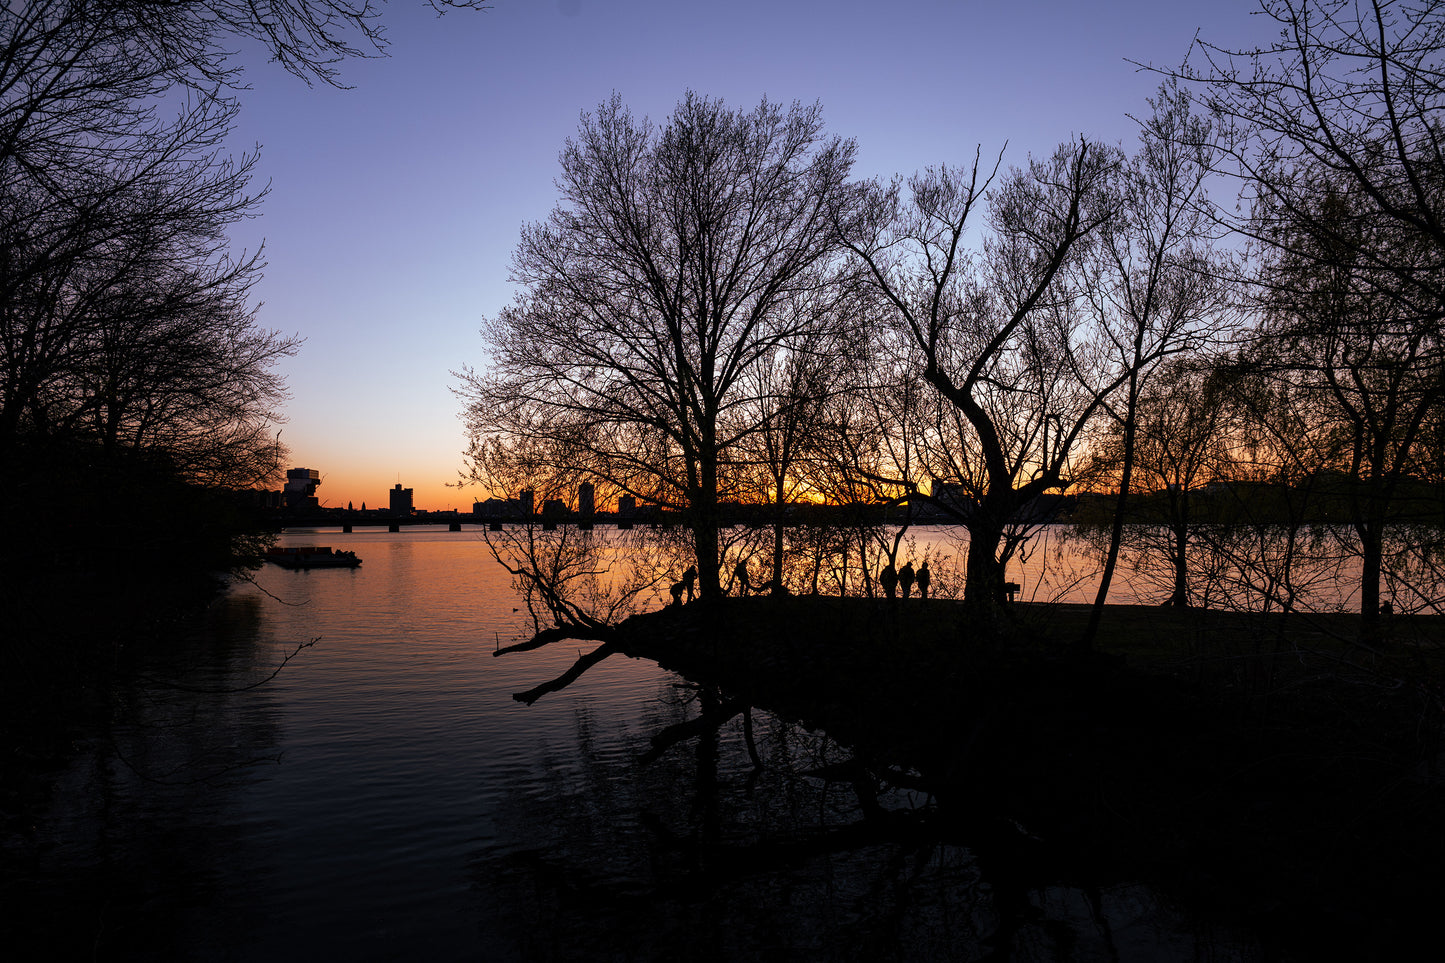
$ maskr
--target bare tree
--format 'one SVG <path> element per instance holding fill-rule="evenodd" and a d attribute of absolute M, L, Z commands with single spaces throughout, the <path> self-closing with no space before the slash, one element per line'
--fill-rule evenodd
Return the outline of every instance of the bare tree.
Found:
<path fill-rule="evenodd" d="M 1115 210 L 1112 182 L 1119 164 L 1118 153 L 1082 141 L 1007 177 L 988 195 L 999 168 L 932 169 L 909 180 L 906 200 L 900 185 L 867 184 L 861 213 L 855 219 L 837 218 L 841 233 L 891 316 L 880 337 L 890 337 L 904 370 L 885 379 L 903 384 L 912 370 L 934 390 L 916 401 L 920 409 L 897 415 L 913 421 L 917 444 L 907 457 L 912 478 L 899 480 L 916 498 L 926 497 L 967 527 L 970 535 L 965 598 L 974 605 L 991 607 L 1004 599 L 1005 565 L 1019 541 L 1006 533 L 1033 498 L 1068 485 L 1068 466 L 1082 432 L 1121 376 L 1097 370 L 1100 349 L 1065 270 Z M 983 207 L 987 193 L 990 233 L 980 256 L 964 243 L 975 209 Z M 921 495 L 925 479 L 934 482 L 928 496 Z"/>
<path fill-rule="evenodd" d="M 0 184 L 0 197 L 11 199 L 0 227 L 0 456 L 8 453 L 22 436 L 90 438 L 111 449 L 120 445 L 169 451 L 177 468 L 192 479 L 244 487 L 263 481 L 276 466 L 257 474 L 256 453 L 276 445 L 266 430 L 285 391 L 272 365 L 295 350 L 298 341 L 256 328 L 248 297 L 262 264 L 254 254 L 235 261 L 227 254 L 226 228 L 249 211 L 258 198 L 246 190 L 252 166 L 219 156 L 214 145 L 229 121 L 229 112 L 185 111 L 142 156 L 83 172 L 51 173 L 44 191 L 15 166 L 0 165 L 15 176 Z M 246 462 L 250 478 L 235 471 Z"/>
<path fill-rule="evenodd" d="M 1104 228 L 1084 265 L 1082 289 L 1092 310 L 1098 314 L 1115 368 L 1127 373 L 1118 399 L 1104 398 L 1103 405 L 1120 427 L 1119 476 L 1113 525 L 1093 609 L 1080 646 L 1092 647 L 1118 558 L 1135 461 L 1140 397 L 1153 369 L 1167 357 L 1194 350 L 1224 329 L 1232 303 L 1221 260 L 1210 247 L 1212 228 L 1205 190 L 1216 156 L 1210 124 L 1192 114 L 1190 97 L 1174 83 L 1165 83 L 1150 104 L 1154 111 L 1141 124 L 1140 147 L 1120 172 L 1120 211 Z"/>
<path fill-rule="evenodd" d="M 1301 392 L 1309 395 L 1331 428 L 1322 440 L 1319 470 L 1338 473 L 1349 481 L 1343 494 L 1361 565 L 1360 609 L 1366 636 L 1374 636 L 1379 618 L 1386 529 L 1401 514 L 1397 501 L 1415 475 L 1424 473 L 1419 448 L 1432 415 L 1445 404 L 1445 337 L 1440 314 L 1414 315 L 1411 302 L 1381 292 L 1391 284 L 1359 255 L 1364 246 L 1385 246 L 1382 238 L 1357 238 L 1323 253 L 1309 247 L 1321 237 L 1282 240 L 1264 258 L 1259 275 L 1266 314 L 1250 357 L 1262 372 L 1286 370 Z M 1323 193 L 1314 217 L 1339 236 L 1366 229 L 1369 222 L 1351 216 L 1349 195 Z M 1398 240 L 1394 256 L 1403 263 L 1417 258 L 1407 237 Z"/>
<path fill-rule="evenodd" d="M 1389 495 L 1409 467 L 1410 449 L 1438 396 L 1429 385 L 1441 379 L 1441 323 L 1445 315 L 1445 154 L 1441 136 L 1445 96 L 1438 55 L 1445 46 L 1445 2 L 1262 0 L 1261 9 L 1281 27 L 1278 40 L 1267 47 L 1232 52 L 1201 43 L 1205 64 L 1178 72 L 1196 83 L 1227 136 L 1229 168 L 1240 180 L 1244 202 L 1232 225 L 1251 239 L 1261 253 L 1259 278 L 1274 319 L 1265 327 L 1264 355 L 1294 346 L 1301 371 L 1314 371 L 1350 438 L 1343 455 L 1362 486 L 1352 521 L 1365 563 L 1361 608 L 1367 636 L 1378 614 L 1379 550 Z"/>
<path fill-rule="evenodd" d="M 258 327 L 249 293 L 263 266 L 259 252 L 231 254 L 228 232 L 240 219 L 254 215 L 265 191 L 251 186 L 256 155 L 231 156 L 224 147 L 239 108 L 241 69 L 235 43 L 248 37 L 301 79 L 334 83 L 343 58 L 382 53 L 384 41 L 373 0 L 173 0 L 22 0 L 0 7 L 0 469 L 14 504 L 28 506 L 7 532 L 11 549 L 0 560 L 0 579 L 10 590 L 0 615 L 19 627 L 0 636 L 31 647 L 31 633 L 62 634 L 68 625 L 86 651 L 113 637 L 116 612 L 146 613 L 214 586 L 211 574 L 255 553 L 255 521 L 217 490 L 268 483 L 282 455 L 273 424 L 284 389 L 275 363 L 295 350 L 298 341 Z M 87 553 L 56 551 L 53 520 L 88 513 Z M 83 625 L 87 612 L 106 613 L 104 632 Z M 90 586 L 83 605 L 74 605 L 77 579 Z"/>
<path fill-rule="evenodd" d="M 739 447 L 760 426 L 746 415 L 763 389 L 749 376 L 810 337 L 834 316 L 818 310 L 819 294 L 831 288 L 836 260 L 828 214 L 846 200 L 845 181 L 854 155 L 851 142 L 825 138 L 819 106 L 783 108 L 765 101 L 747 112 L 689 93 L 660 128 L 634 118 L 617 97 L 582 118 L 580 130 L 561 152 L 560 204 L 547 222 L 526 227 L 513 259 L 513 277 L 526 290 L 483 328 L 492 362 L 484 373 L 460 373 L 473 452 L 485 444 L 524 448 L 547 459 L 555 475 L 593 475 L 648 502 L 684 513 L 693 538 L 702 594 L 719 594 L 718 502 L 736 490 Z"/>
<path fill-rule="evenodd" d="M 1210 499 L 1211 513 L 1219 524 L 1207 529 L 1208 552 L 1218 556 L 1213 565 L 1221 586 L 1217 596 L 1225 605 L 1258 611 L 1275 610 L 1287 614 L 1316 609 L 1327 603 L 1324 594 L 1337 594 L 1342 577 L 1339 557 L 1329 554 L 1328 528 L 1314 523 L 1326 517 L 1333 500 L 1330 470 L 1338 423 L 1300 373 L 1285 367 L 1259 365 L 1245 352 L 1222 362 L 1216 384 L 1225 389 L 1228 484 Z"/>
<path fill-rule="evenodd" d="M 738 422 L 757 426 L 739 445 L 743 501 L 772 505 L 771 577 L 769 582 L 775 592 L 783 591 L 787 532 L 791 514 L 837 492 L 820 488 L 819 465 L 834 458 L 834 441 L 823 429 L 830 412 L 856 391 L 858 354 L 863 350 L 858 315 L 859 308 L 846 281 L 820 292 L 819 325 L 770 354 L 760 357 L 747 376 L 746 402 L 737 411 Z"/>
<path fill-rule="evenodd" d="M 1139 388 L 1132 441 L 1127 443 L 1124 420 L 1110 420 L 1090 451 L 1094 471 L 1111 476 L 1111 483 L 1122 488 L 1126 445 L 1132 449 L 1134 470 L 1128 487 L 1132 495 L 1123 513 L 1122 546 L 1133 554 L 1135 568 L 1147 575 L 1157 569 L 1154 559 L 1165 559 L 1167 574 L 1161 577 L 1167 593 L 1164 605 L 1190 607 L 1202 594 L 1192 586 L 1191 571 L 1198 556 L 1201 529 L 1219 520 L 1208 508 L 1218 500 L 1215 489 L 1234 476 L 1229 451 L 1231 392 L 1222 382 L 1225 376 L 1208 357 L 1180 354 L 1164 361 Z M 1117 505 L 1109 517 L 1110 540 L 1121 516 Z M 1085 519 L 1082 527 L 1088 529 L 1102 523 Z"/>
<path fill-rule="evenodd" d="M 230 47 L 240 36 L 257 41 L 286 68 L 305 80 L 335 83 L 341 59 L 384 52 L 385 42 L 372 0 L 280 0 L 258 3 L 206 0 L 154 3 L 137 0 L 30 0 L 0 9 L 0 456 L 21 433 L 76 429 L 83 421 L 109 441 L 140 442 L 134 431 L 121 432 L 120 410 L 136 416 L 141 366 L 163 363 L 157 349 L 181 354 L 180 328 L 155 338 L 158 324 L 184 324 L 192 337 L 241 340 L 233 346 L 212 340 L 203 350 L 215 351 L 206 374 L 217 385 L 230 378 L 228 429 L 215 421 L 220 392 L 210 392 L 209 435 L 243 439 L 280 396 L 268 364 L 295 348 L 295 342 L 255 330 L 245 299 L 262 266 L 258 252 L 230 257 L 227 228 L 254 212 L 265 191 L 249 188 L 256 155 L 228 156 L 222 148 L 237 113 L 240 66 Z M 161 407 L 170 411 L 166 424 L 177 426 L 174 383 L 158 388 L 149 423 Z M 127 355 L 128 384 L 100 374 L 106 366 L 117 376 L 121 348 Z M 197 355 L 191 354 L 187 376 L 199 385 Z M 477 6 L 469 0 L 437 0 L 432 6 Z M 243 395 L 252 410 L 236 420 Z M 123 331 L 138 337 L 122 347 Z"/>
<path fill-rule="evenodd" d="M 225 269 L 199 279 L 178 267 L 141 289 L 120 291 L 102 300 L 64 398 L 70 421 L 62 430 L 96 439 L 106 449 L 126 447 L 164 451 L 182 476 L 209 487 L 241 489 L 264 487 L 279 467 L 274 429 L 280 418 L 277 409 L 286 396 L 284 381 L 274 367 L 281 358 L 294 354 L 299 340 L 257 327 L 243 287 L 218 282 L 226 276 Z"/>
<path fill-rule="evenodd" d="M 1438 66 L 1439 51 L 1445 48 L 1445 4 L 1438 0 L 1409 3 L 1387 0 L 1360 4 L 1351 0 L 1261 0 L 1261 11 L 1280 26 L 1279 40 L 1268 46 L 1238 51 L 1198 44 L 1206 63 L 1176 72 L 1201 90 L 1201 101 L 1220 125 L 1226 169 L 1239 178 L 1245 201 L 1230 225 L 1268 248 L 1288 243 L 1297 256 L 1329 260 L 1341 246 L 1353 247 L 1360 262 L 1378 274 L 1374 282 L 1390 296 L 1415 305 L 1419 315 L 1437 312 L 1444 301 L 1445 199 L 1438 188 L 1445 165 L 1440 120 L 1445 92 Z M 1321 217 L 1320 191 L 1348 193 L 1350 218 Z M 1399 257 L 1401 243 L 1412 253 L 1408 260 Z"/>

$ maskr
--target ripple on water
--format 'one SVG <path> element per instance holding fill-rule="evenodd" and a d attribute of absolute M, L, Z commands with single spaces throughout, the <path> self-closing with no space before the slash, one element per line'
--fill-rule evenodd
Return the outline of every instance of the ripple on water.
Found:
<path fill-rule="evenodd" d="M 319 638 L 270 683 L 250 695 L 217 696 L 163 711 L 147 696 L 124 741 L 139 768 L 224 747 L 217 761 L 265 760 L 198 783 L 155 784 L 116 763 L 116 740 L 97 738 L 61 779 L 52 811 L 37 831 L 51 844 L 31 884 L 76 898 L 78 873 L 95 882 L 79 943 L 115 947 L 119 955 L 241 959 L 429 959 L 618 957 L 675 960 L 679 944 L 711 957 L 968 958 L 990 931 L 990 898 L 970 852 L 957 846 L 912 853 L 884 846 L 781 859 L 765 840 L 795 840 L 854 818 L 849 793 L 789 774 L 827 755 L 825 739 L 759 716 L 757 741 L 771 768 L 754 780 L 736 725 L 721 734 L 716 783 L 701 777 L 694 746 L 680 746 L 649 767 L 636 764 L 652 733 L 697 711 L 656 665 L 614 656 L 568 689 L 524 707 L 510 697 L 564 671 L 588 644 L 575 642 L 498 660 L 491 651 L 525 632 L 508 581 L 474 533 L 287 534 L 282 542 L 329 544 L 363 556 L 360 570 L 297 572 L 265 568 L 199 624 L 194 644 L 227 659 L 196 662 L 192 682 L 250 681 L 306 640 Z M 1067 893 L 1040 905 L 1086 946 L 1090 925 Z M 1165 929 L 1189 951 L 1156 956 L 1181 959 L 1202 953 L 1194 933 L 1176 920 Z M 1145 904 L 1135 892 L 1114 898 L 1121 921 Z M 727 846 L 728 861 L 709 865 L 699 840 Z M 1056 945 L 1040 923 L 1038 948 Z"/>

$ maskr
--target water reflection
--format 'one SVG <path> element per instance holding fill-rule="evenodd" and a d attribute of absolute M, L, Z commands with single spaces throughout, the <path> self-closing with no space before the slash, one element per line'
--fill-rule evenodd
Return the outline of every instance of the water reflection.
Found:
<path fill-rule="evenodd" d="M 616 958 L 643 960 L 675 959 L 681 951 L 698 959 L 1041 960 L 1243 960 L 1256 958 L 1256 946 L 1228 928 L 1195 923 L 1139 883 L 1087 889 L 1029 875 L 1028 867 L 987 859 L 966 842 L 938 833 L 930 799 L 904 791 L 883 789 L 880 815 L 868 816 L 850 783 L 817 778 L 819 769 L 838 771 L 850 755 L 823 735 L 756 711 L 757 742 L 764 769 L 754 770 L 739 720 L 668 752 L 646 766 L 593 749 L 595 719 L 581 711 L 575 723 L 584 766 L 577 773 L 569 760 L 548 759 L 548 778 L 509 804 L 502 820 L 549 844 L 502 852 L 480 848 L 472 855 L 474 884 L 483 904 L 496 908 L 508 956 L 531 959 Z M 654 732 L 696 717 L 704 697 L 673 702 L 649 716 L 643 728 Z"/>
<path fill-rule="evenodd" d="M 850 755 L 826 737 L 758 710 L 754 735 L 763 770 L 753 767 L 739 717 L 703 739 L 680 743 L 646 766 L 639 762 L 657 732 L 696 717 L 711 694 L 649 663 L 613 656 L 570 688 L 527 708 L 509 698 L 572 664 L 575 648 L 493 660 L 491 651 L 523 631 L 506 579 L 471 532 L 328 533 L 324 542 L 360 553 L 362 569 L 319 572 L 264 571 L 172 641 L 146 682 L 118 692 L 110 719 L 79 736 L 75 752 L 45 783 L 45 794 L 6 814 L 3 883 L 11 945 L 45 945 L 55 958 L 237 959 L 739 959 L 1246 959 L 1250 942 L 1193 923 L 1142 886 L 1069 886 L 996 855 L 968 833 L 934 831 L 928 798 L 893 788 L 878 797 L 883 818 L 867 818 L 852 784 L 811 775 L 844 764 Z M 267 686 L 240 693 L 301 642 L 321 639 Z M 292 543 L 317 543 L 315 533 L 297 533 Z"/>
<path fill-rule="evenodd" d="M 3 844 L 6 933 L 10 947 L 45 947 L 50 958 L 187 957 L 199 944 L 231 942 L 242 919 L 230 914 L 200 929 L 190 922 L 225 897 L 227 862 L 245 833 L 230 820 L 242 788 L 255 777 L 253 767 L 275 759 L 279 743 L 275 706 L 266 693 L 240 691 L 256 680 L 265 655 L 255 636 L 262 609 L 253 598 L 232 598 L 218 605 L 194 631 L 164 638 L 150 653 L 143 677 L 112 689 L 104 712 L 76 734 L 58 770 L 37 773 L 21 783 L 8 803 Z"/>

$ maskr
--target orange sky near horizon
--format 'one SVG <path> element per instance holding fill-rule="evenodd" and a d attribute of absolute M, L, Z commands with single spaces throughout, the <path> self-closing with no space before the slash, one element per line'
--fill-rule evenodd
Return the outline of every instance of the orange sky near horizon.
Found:
<path fill-rule="evenodd" d="M 486 500 L 487 493 L 477 486 L 458 487 L 444 478 L 436 478 L 436 469 L 426 472 L 402 472 L 399 480 L 395 472 L 389 475 L 373 471 L 328 472 L 324 465 L 293 459 L 286 468 L 308 468 L 320 471 L 322 479 L 315 495 L 323 508 L 362 508 L 375 509 L 389 507 L 389 491 L 397 484 L 413 489 L 413 504 L 418 510 L 439 511 L 453 509 L 470 513 L 474 501 Z"/>

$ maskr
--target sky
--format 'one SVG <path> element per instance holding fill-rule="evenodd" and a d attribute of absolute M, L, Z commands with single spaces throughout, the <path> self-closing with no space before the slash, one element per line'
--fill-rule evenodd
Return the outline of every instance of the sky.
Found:
<path fill-rule="evenodd" d="M 904 175 L 931 165 L 970 163 L 977 148 L 1019 166 L 1078 136 L 1134 148 L 1136 124 L 1161 78 L 1130 63 L 1180 64 L 1196 34 L 1223 46 L 1268 43 L 1276 32 L 1251 0 L 899 0 L 886 4 L 848 0 L 611 0 L 497 0 L 491 10 L 437 14 L 422 0 L 389 0 L 383 13 L 389 56 L 344 64 L 340 78 L 350 89 L 309 86 L 274 65 L 244 58 L 248 84 L 231 149 L 260 152 L 258 183 L 270 183 L 260 215 L 232 230 L 234 248 L 263 251 L 268 266 L 256 292 L 259 325 L 305 339 L 299 353 L 279 366 L 290 386 L 280 438 L 291 450 L 289 466 L 319 470 L 323 506 L 384 507 L 395 483 L 414 489 L 417 508 L 467 510 L 487 492 L 460 486 L 466 441 L 453 371 L 487 366 L 480 324 L 514 299 L 508 264 L 523 224 L 546 219 L 556 203 L 557 157 L 581 116 L 617 92 L 636 115 L 662 122 L 688 89 L 744 109 L 769 101 L 821 103 L 828 132 L 857 141 L 856 177 Z"/>

